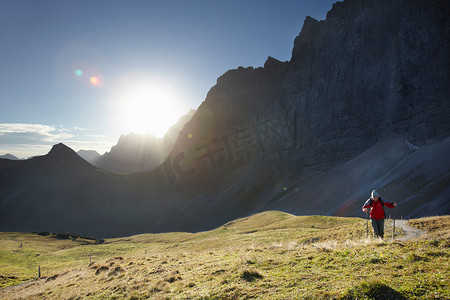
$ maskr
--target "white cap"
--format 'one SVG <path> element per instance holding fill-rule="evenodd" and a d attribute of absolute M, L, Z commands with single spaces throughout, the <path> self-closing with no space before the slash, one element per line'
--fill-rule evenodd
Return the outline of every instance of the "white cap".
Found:
<path fill-rule="evenodd" d="M 379 197 L 379 195 L 377 191 L 375 190 L 373 190 L 371 194 L 371 198 L 378 197 Z"/>

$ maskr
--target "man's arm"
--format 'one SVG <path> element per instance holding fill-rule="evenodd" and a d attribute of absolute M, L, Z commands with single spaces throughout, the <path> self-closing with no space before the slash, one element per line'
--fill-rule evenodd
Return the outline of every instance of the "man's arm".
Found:
<path fill-rule="evenodd" d="M 393 203 L 389 202 L 384 202 L 384 205 L 390 208 L 393 208 L 397 206 L 397 203 L 395 202 L 391 202 Z"/>
<path fill-rule="evenodd" d="M 369 208 L 370 206 L 371 208 L 371 199 L 369 198 L 365 203 L 362 208 L 363 212 L 367 212 Z"/>

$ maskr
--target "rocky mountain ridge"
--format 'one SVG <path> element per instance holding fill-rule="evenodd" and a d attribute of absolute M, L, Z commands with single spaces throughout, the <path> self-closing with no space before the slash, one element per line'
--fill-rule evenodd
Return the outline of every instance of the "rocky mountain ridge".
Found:
<path fill-rule="evenodd" d="M 101 155 L 97 155 L 87 152 L 78 151 L 78 154 L 95 166 L 99 168 L 122 174 L 149 171 L 161 164 L 167 157 L 172 149 L 175 142 L 183 126 L 191 119 L 196 110 L 191 110 L 181 117 L 177 123 L 170 128 L 163 138 L 158 138 L 151 134 L 137 134 L 133 133 L 121 135 L 116 145 L 111 148 L 111 151 Z"/>
<path fill-rule="evenodd" d="M 448 38 L 449 34 L 448 16 L 449 6 L 445 1 L 349 1 L 335 3 L 323 22 L 307 17 L 299 35 L 295 40 L 291 61 L 282 63 L 272 58 L 268 59 L 263 68 L 240 68 L 226 72 L 211 89 L 191 122 L 187 124 L 170 157 L 171 161 L 176 161 L 181 152 L 186 154 L 182 161 L 197 161 L 201 151 L 192 151 L 199 148 L 206 152 L 226 150 L 214 155 L 215 166 L 234 167 L 245 164 L 261 153 L 280 153 L 282 164 L 292 172 L 301 174 L 302 170 L 320 167 L 324 169 L 352 158 L 383 140 L 392 137 L 402 137 L 419 146 L 441 140 L 450 134 L 450 110 Z M 226 146 L 215 149 L 204 145 L 216 145 L 219 139 Z"/>

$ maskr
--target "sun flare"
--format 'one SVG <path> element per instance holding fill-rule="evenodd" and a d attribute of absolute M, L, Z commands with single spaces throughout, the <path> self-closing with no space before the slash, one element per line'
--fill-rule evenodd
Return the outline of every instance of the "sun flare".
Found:
<path fill-rule="evenodd" d="M 187 112 L 183 110 L 179 97 L 175 89 L 169 84 L 160 80 L 148 80 L 127 80 L 118 86 L 119 90 L 116 95 L 116 115 L 115 120 L 119 123 L 115 126 L 123 133 L 128 133 L 133 132 L 139 134 L 145 134 L 150 133 L 158 137 L 163 137 L 170 127 L 176 123 L 183 114 Z"/>

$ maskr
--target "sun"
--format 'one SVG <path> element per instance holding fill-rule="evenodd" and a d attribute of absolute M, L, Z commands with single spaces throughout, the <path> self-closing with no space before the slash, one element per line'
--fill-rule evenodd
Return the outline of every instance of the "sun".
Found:
<path fill-rule="evenodd" d="M 162 137 L 172 125 L 176 123 L 178 115 L 176 114 L 177 110 L 175 106 L 175 100 L 171 94 L 171 92 L 160 87 L 151 87 L 139 86 L 129 91 L 129 94 L 122 103 L 121 118 L 121 127 L 126 131 L 142 134 L 151 133 L 158 137 Z"/>
<path fill-rule="evenodd" d="M 134 79 L 122 81 L 117 88 L 115 121 L 117 129 L 122 133 L 152 134 L 158 137 L 163 137 L 170 127 L 174 125 L 185 112 L 181 102 L 176 88 L 171 84 L 165 81 L 146 78 L 139 80 Z"/>

